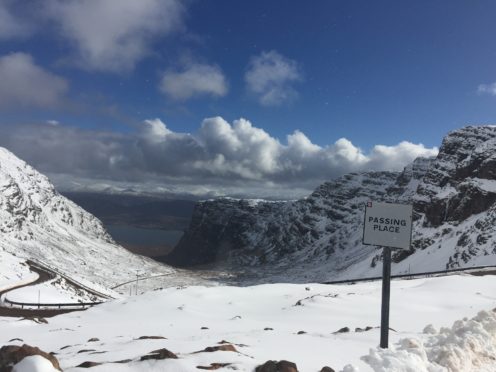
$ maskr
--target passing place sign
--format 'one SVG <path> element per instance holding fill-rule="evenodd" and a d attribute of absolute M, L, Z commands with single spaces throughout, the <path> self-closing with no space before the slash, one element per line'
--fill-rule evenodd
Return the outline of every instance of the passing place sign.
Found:
<path fill-rule="evenodd" d="M 412 216 L 413 210 L 412 205 L 374 202 L 367 202 L 365 210 L 363 240 L 363 244 L 370 245 L 376 245 L 386 247 L 409 249 L 410 248 L 412 229 Z"/>

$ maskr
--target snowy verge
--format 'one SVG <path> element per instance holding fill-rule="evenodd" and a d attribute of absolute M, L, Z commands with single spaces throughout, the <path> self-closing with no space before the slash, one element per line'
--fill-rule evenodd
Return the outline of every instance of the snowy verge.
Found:
<path fill-rule="evenodd" d="M 441 328 L 439 333 L 431 324 L 424 329 L 424 334 L 429 334 L 424 341 L 416 338 L 403 338 L 392 349 L 371 349 L 369 355 L 360 358 L 373 368 L 374 372 L 485 372 L 496 371 L 496 309 L 492 311 L 481 311 L 471 319 L 456 320 L 451 328 Z"/>

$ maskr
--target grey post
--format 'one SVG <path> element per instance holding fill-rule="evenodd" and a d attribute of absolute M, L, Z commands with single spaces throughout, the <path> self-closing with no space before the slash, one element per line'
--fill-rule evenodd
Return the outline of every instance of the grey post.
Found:
<path fill-rule="evenodd" d="M 390 297 L 391 266 L 391 247 L 383 247 L 383 267 L 382 290 L 381 320 L 381 325 L 380 348 L 388 348 L 389 319 Z"/>

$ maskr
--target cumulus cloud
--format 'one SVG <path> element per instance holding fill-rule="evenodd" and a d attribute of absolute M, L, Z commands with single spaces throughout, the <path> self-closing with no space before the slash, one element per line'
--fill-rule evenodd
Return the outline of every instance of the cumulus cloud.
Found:
<path fill-rule="evenodd" d="M 156 38 L 166 36 L 181 28 L 184 12 L 184 2 L 177 0 L 109 0 L 105 1 L 83 0 L 48 0 L 45 4 L 45 11 L 47 16 L 61 28 L 60 35 L 70 41 L 77 51 L 73 59 L 80 67 L 90 70 L 119 72 L 131 70 L 137 62 L 151 52 L 151 47 Z"/>
<path fill-rule="evenodd" d="M 0 0 L 0 40 L 6 40 L 16 38 L 20 38 L 25 37 L 31 33 L 31 27 L 28 22 L 22 19 L 14 14 L 12 9 L 13 1 L 7 0 Z"/>
<path fill-rule="evenodd" d="M 415 144 L 405 141 L 403 141 L 394 146 L 378 145 L 374 146 L 369 156 L 369 165 L 374 168 L 391 169 L 396 170 L 403 167 L 413 159 L 421 156 L 424 157 L 431 157 L 437 155 L 437 148 L 426 148 L 421 144 Z"/>
<path fill-rule="evenodd" d="M 41 67 L 35 64 L 32 57 L 28 54 L 24 53 L 13 53 L 0 58 L 0 109 L 16 107 L 32 107 L 53 108 L 60 104 L 64 96 L 68 89 L 68 84 L 66 80 L 45 70 Z"/>
<path fill-rule="evenodd" d="M 160 84 L 160 91 L 169 97 L 176 100 L 186 100 L 196 96 L 204 95 L 217 96 L 222 96 L 226 95 L 228 88 L 227 80 L 219 67 L 215 65 L 202 64 L 196 63 L 189 63 L 183 69 L 179 70 L 170 69 L 164 72 Z"/>
<path fill-rule="evenodd" d="M 260 55 L 252 57 L 245 75 L 245 80 L 248 91 L 256 96 L 261 104 L 267 106 L 276 106 L 294 100 L 298 95 L 297 91 L 294 89 L 293 84 L 302 79 L 302 74 L 296 61 L 290 59 L 273 50 L 268 52 L 262 52 Z"/>
<path fill-rule="evenodd" d="M 265 196 L 280 196 L 289 191 L 309 192 L 320 183 L 352 171 L 375 170 L 399 170 L 419 156 L 434 156 L 437 152 L 437 148 L 427 148 L 421 144 L 402 142 L 394 146 L 376 145 L 368 154 L 343 137 L 325 147 L 314 144 L 303 132 L 296 131 L 288 136 L 284 144 L 262 129 L 256 127 L 246 119 L 240 119 L 230 123 L 219 117 L 205 119 L 194 134 L 174 132 L 160 119 L 146 120 L 136 133 L 116 133 L 84 130 L 62 125 L 44 125 L 16 126 L 7 129 L 0 127 L 0 145 L 5 146 L 44 172 L 56 175 L 59 180 L 62 173 L 69 179 L 73 178 L 103 180 L 107 183 L 133 184 L 141 189 L 153 184 L 156 190 L 159 184 L 164 189 L 190 189 L 219 192 L 237 190 L 236 195 L 251 195 L 265 188 Z"/>
<path fill-rule="evenodd" d="M 477 90 L 479 94 L 488 94 L 494 96 L 496 96 L 496 81 L 495 83 L 489 84 L 481 84 L 478 86 L 478 90 Z"/>

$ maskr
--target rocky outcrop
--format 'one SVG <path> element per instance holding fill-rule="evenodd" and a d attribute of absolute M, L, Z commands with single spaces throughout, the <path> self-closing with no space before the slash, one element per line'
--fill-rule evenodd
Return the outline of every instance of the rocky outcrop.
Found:
<path fill-rule="evenodd" d="M 253 272 L 262 275 L 277 273 L 281 277 L 306 279 L 341 278 L 380 275 L 380 255 L 373 247 L 361 245 L 364 203 L 370 200 L 391 202 L 410 203 L 414 204 L 414 231 L 411 249 L 393 252 L 393 272 L 402 273 L 444 269 L 465 266 L 496 264 L 496 234 L 496 126 L 471 126 L 450 133 L 444 138 L 437 158 L 419 158 L 400 172 L 370 172 L 349 174 L 320 186 L 306 199 L 285 202 L 227 199 L 211 200 L 198 203 L 189 228 L 169 258 L 170 263 L 182 266 L 203 264 Z"/>
<path fill-rule="evenodd" d="M 140 359 L 141 361 L 148 360 L 153 360 L 172 359 L 176 359 L 178 358 L 176 354 L 164 348 L 156 350 L 155 350 L 146 355 L 141 357 Z"/>

